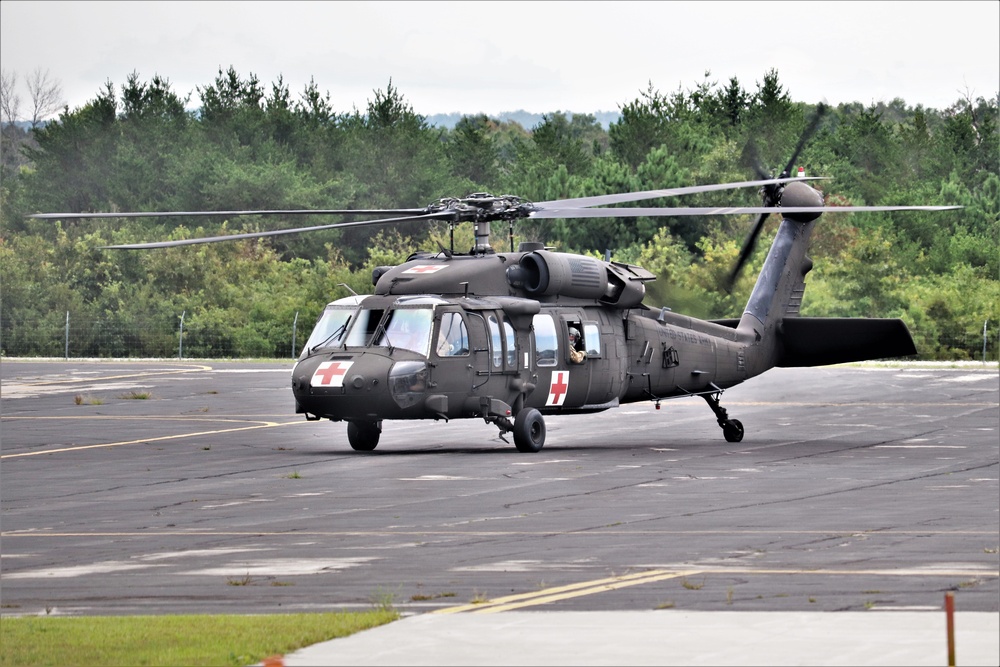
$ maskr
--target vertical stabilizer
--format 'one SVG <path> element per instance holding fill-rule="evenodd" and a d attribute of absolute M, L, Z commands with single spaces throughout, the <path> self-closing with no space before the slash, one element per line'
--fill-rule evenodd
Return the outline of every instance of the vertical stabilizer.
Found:
<path fill-rule="evenodd" d="M 804 277 L 812 269 L 812 261 L 806 254 L 814 222 L 798 222 L 786 217 L 782 221 L 744 311 L 737 328 L 740 339 L 748 343 L 745 357 L 748 376 L 757 375 L 776 365 L 779 354 L 779 345 L 777 329 L 784 316 L 797 316 L 804 291 Z"/>
<path fill-rule="evenodd" d="M 779 359 L 781 349 L 777 331 L 784 317 L 797 317 L 804 293 L 805 275 L 812 269 L 812 262 L 807 253 L 811 232 L 819 214 L 812 214 L 784 216 L 738 325 L 738 337 L 747 344 L 745 359 L 747 376 L 757 375 L 775 366 Z M 804 186 L 811 194 L 816 192 L 810 188 Z M 786 195 L 782 200 L 789 201 Z"/>

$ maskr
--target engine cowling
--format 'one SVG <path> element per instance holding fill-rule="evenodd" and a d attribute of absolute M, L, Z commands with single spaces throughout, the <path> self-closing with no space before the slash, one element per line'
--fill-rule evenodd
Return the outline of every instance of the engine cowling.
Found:
<path fill-rule="evenodd" d="M 517 265 L 508 268 L 508 281 L 512 286 L 522 289 L 531 297 L 556 296 L 598 300 L 608 304 L 623 307 L 632 307 L 641 303 L 645 291 L 643 281 L 652 278 L 651 274 L 637 267 L 603 261 L 590 257 L 544 250 L 539 250 L 523 255 Z"/>

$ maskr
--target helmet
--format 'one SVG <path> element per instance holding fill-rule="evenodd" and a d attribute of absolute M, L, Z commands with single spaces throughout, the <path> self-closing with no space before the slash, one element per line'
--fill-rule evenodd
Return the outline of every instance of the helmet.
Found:
<path fill-rule="evenodd" d="M 578 330 L 576 328 L 570 327 L 569 330 L 569 336 L 575 339 L 579 339 L 580 338 L 580 334 Z"/>

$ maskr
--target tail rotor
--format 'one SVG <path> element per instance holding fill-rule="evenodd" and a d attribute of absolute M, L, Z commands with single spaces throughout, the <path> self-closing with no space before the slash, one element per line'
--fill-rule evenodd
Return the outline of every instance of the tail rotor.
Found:
<path fill-rule="evenodd" d="M 758 238 L 769 214 L 761 212 L 744 241 L 735 264 L 727 278 L 724 287 L 727 292 L 731 292 L 739 274 L 753 252 Z M 807 126 L 803 132 L 785 167 L 777 178 L 788 178 L 805 145 L 814 134 L 827 110 L 827 105 L 820 103 Z M 759 179 L 767 179 L 773 177 L 762 164 L 756 144 L 750 141 L 743 152 L 743 162 L 754 170 Z M 782 192 L 785 186 L 781 184 L 769 184 L 760 189 L 763 201 L 762 207 L 774 207 L 780 205 Z"/>

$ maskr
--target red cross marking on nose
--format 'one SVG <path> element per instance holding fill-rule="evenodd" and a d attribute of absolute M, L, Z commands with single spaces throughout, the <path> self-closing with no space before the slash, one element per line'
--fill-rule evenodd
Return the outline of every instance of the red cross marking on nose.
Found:
<path fill-rule="evenodd" d="M 553 405 L 558 406 L 563 404 L 568 390 L 568 385 L 569 371 L 557 371 L 553 372 L 550 384 L 550 390 L 546 405 Z"/>
<path fill-rule="evenodd" d="M 343 386 L 343 378 L 353 362 L 344 362 L 330 361 L 332 362 L 322 362 L 314 373 L 311 383 L 314 386 Z"/>
<path fill-rule="evenodd" d="M 445 265 L 419 265 L 414 267 L 413 267 L 406 270 L 402 273 L 415 273 L 419 274 L 428 273 L 432 273 L 436 272 L 445 268 Z"/>

